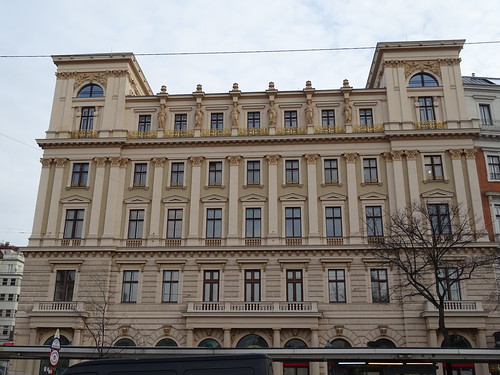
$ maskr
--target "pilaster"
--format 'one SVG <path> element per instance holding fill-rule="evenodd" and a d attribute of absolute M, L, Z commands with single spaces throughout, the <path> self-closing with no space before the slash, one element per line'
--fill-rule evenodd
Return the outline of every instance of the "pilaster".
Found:
<path fill-rule="evenodd" d="M 97 246 L 98 244 L 99 230 L 101 214 L 102 200 L 104 193 L 104 180 L 105 170 L 107 158 L 101 157 L 94 159 L 96 167 L 92 200 L 92 207 L 90 215 L 90 219 L 89 230 L 86 244 L 90 246 Z"/>
<path fill-rule="evenodd" d="M 361 238 L 359 222 L 358 199 L 358 185 L 356 171 L 356 161 L 358 157 L 358 153 L 347 153 L 343 155 L 347 163 L 347 180 L 346 178 L 347 186 L 348 203 L 349 225 L 349 230 L 348 234 L 350 237 L 351 244 L 357 243 L 361 243 Z"/>
<path fill-rule="evenodd" d="M 150 231 L 148 241 L 158 241 L 161 236 L 160 224 L 161 208 L 161 201 L 163 182 L 163 170 L 166 158 L 162 157 L 151 158 L 154 164 L 153 187 L 152 193 L 151 216 Z"/>
<path fill-rule="evenodd" d="M 40 161 L 42 165 L 42 170 L 41 172 L 36 206 L 35 213 L 32 230 L 32 234 L 30 238 L 30 245 L 38 245 L 37 243 L 33 243 L 34 241 L 38 241 L 42 239 L 42 232 L 43 218 L 47 205 L 50 200 L 48 196 L 47 197 L 50 178 L 50 167 L 52 163 L 52 159 L 48 158 L 41 158 Z"/>
<path fill-rule="evenodd" d="M 198 239 L 201 237 L 199 231 L 199 222 L 201 213 L 200 206 L 201 173 L 201 169 L 202 163 L 204 158 L 200 156 L 190 157 L 191 164 L 192 168 L 191 173 L 192 174 L 190 195 L 189 228 L 187 242 L 188 245 L 198 245 Z"/>
<path fill-rule="evenodd" d="M 279 233 L 278 226 L 278 161 L 280 157 L 279 155 L 266 155 L 266 159 L 268 160 L 268 173 L 269 189 L 268 193 L 269 201 L 269 215 L 268 213 L 269 221 L 268 223 L 269 227 L 268 232 L 269 244 L 274 244 L 278 242 Z"/>
<path fill-rule="evenodd" d="M 320 156 L 317 154 L 306 154 L 304 156 L 307 162 L 307 175 L 308 197 L 308 218 L 309 223 L 308 244 L 320 244 L 320 238 L 318 218 L 318 210 L 317 203 L 318 199 L 317 186 L 317 160 Z"/>
<path fill-rule="evenodd" d="M 227 245 L 236 245 L 238 242 L 238 190 L 239 186 L 238 177 L 239 163 L 241 159 L 241 156 L 228 156 L 227 158 L 230 164 L 229 173 L 229 199 L 228 226 Z"/>
<path fill-rule="evenodd" d="M 48 217 L 46 234 L 45 241 L 45 245 L 55 245 L 55 240 L 57 236 L 57 227 L 58 223 L 59 209 L 61 197 L 61 191 L 63 184 L 63 179 L 64 169 L 67 163 L 68 159 L 64 158 L 55 159 L 56 168 L 53 180 L 52 193 L 50 199 L 50 205 Z"/>

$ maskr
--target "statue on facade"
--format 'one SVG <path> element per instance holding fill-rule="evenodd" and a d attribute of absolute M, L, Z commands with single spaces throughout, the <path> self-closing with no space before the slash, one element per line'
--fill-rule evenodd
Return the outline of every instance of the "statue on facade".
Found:
<path fill-rule="evenodd" d="M 270 108 L 268 109 L 269 121 L 269 125 L 272 126 L 276 126 L 277 120 L 277 112 L 274 103 L 274 101 L 271 101 L 270 104 Z"/>
<path fill-rule="evenodd" d="M 161 106 L 160 110 L 158 114 L 158 125 L 159 129 L 165 129 L 167 113 L 166 104 L 162 103 Z"/>
<path fill-rule="evenodd" d="M 313 113 L 312 102 L 309 98 L 309 100 L 307 100 L 307 106 L 305 110 L 306 117 L 306 121 L 307 125 L 309 125 L 313 124 Z"/>
<path fill-rule="evenodd" d="M 200 128 L 202 127 L 203 117 L 204 116 L 203 111 L 201 107 L 201 103 L 197 103 L 197 107 L 195 115 L 195 126 L 196 128 Z"/>
<path fill-rule="evenodd" d="M 348 98 L 345 98 L 344 101 L 344 112 L 343 110 L 344 115 L 345 123 L 348 124 L 352 123 L 352 106 L 351 106 Z"/>
<path fill-rule="evenodd" d="M 233 108 L 231 112 L 231 116 L 232 126 L 233 128 L 237 128 L 238 126 L 238 121 L 239 115 L 238 104 L 237 102 L 233 102 Z"/>

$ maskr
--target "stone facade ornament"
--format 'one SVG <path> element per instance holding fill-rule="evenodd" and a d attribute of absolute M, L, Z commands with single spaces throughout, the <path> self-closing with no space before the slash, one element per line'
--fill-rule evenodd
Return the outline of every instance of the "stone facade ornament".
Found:
<path fill-rule="evenodd" d="M 465 149 L 463 150 L 465 154 L 467 159 L 474 159 L 477 152 L 477 150 L 475 149 Z"/>
<path fill-rule="evenodd" d="M 307 125 L 312 125 L 313 123 L 313 119 L 314 115 L 312 106 L 312 102 L 309 98 L 309 100 L 307 100 L 307 106 L 305 110 L 306 120 Z"/>
<path fill-rule="evenodd" d="M 202 126 L 203 121 L 204 113 L 202 109 L 201 103 L 197 103 L 197 107 L 195 115 L 195 128 L 201 128 Z M 201 86 L 200 84 L 199 86 Z"/>
<path fill-rule="evenodd" d="M 40 162 L 42 165 L 42 167 L 47 168 L 45 167 L 50 167 L 51 163 L 52 163 L 52 159 L 48 158 L 40 158 Z"/>
<path fill-rule="evenodd" d="M 188 159 L 192 162 L 193 166 L 201 166 L 202 162 L 204 158 L 201 156 L 197 156 L 195 157 L 191 157 Z"/>
<path fill-rule="evenodd" d="M 407 61 L 404 63 L 405 73 L 405 77 L 407 78 L 417 72 L 427 71 L 431 72 L 437 76 L 441 78 L 441 72 L 440 65 L 438 61 Z"/>
<path fill-rule="evenodd" d="M 450 149 L 448 151 L 453 159 L 460 159 L 463 152 L 463 150 L 461 149 Z"/>
<path fill-rule="evenodd" d="M 155 167 L 163 167 L 166 161 L 166 158 L 164 157 L 156 157 L 152 158 L 153 163 L 154 161 Z"/>
<path fill-rule="evenodd" d="M 278 160 L 280 157 L 280 155 L 267 155 L 265 156 L 268 161 L 269 164 L 277 164 Z"/>
<path fill-rule="evenodd" d="M 319 154 L 305 154 L 304 156 L 307 161 L 308 164 L 312 164 L 316 163 L 317 158 L 318 160 Z"/>
<path fill-rule="evenodd" d="M 97 166 L 100 167 L 104 167 L 106 163 L 107 159 L 108 158 L 102 157 L 97 157 L 93 159 L 96 163 Z"/>
<path fill-rule="evenodd" d="M 160 110 L 158 114 L 158 125 L 159 129 L 165 129 L 167 113 L 167 107 L 165 103 L 162 103 L 160 107 Z"/>
<path fill-rule="evenodd" d="M 242 158 L 241 156 L 228 156 L 227 159 L 229 160 L 230 164 L 231 165 L 235 166 L 239 165 L 239 163 Z"/>
<path fill-rule="evenodd" d="M 53 160 L 56 162 L 56 167 L 59 168 L 63 167 L 67 164 L 68 160 L 67 158 L 58 158 Z"/>
<path fill-rule="evenodd" d="M 344 108 L 343 112 L 344 116 L 345 124 L 351 124 L 352 122 L 352 107 L 350 103 L 349 98 L 345 98 L 344 101 Z"/>
<path fill-rule="evenodd" d="M 233 108 L 231 112 L 231 117 L 232 127 L 234 128 L 238 128 L 239 116 L 240 113 L 238 109 L 238 104 L 237 102 L 233 102 Z"/>
<path fill-rule="evenodd" d="M 408 160 L 415 160 L 419 152 L 416 150 L 405 150 L 405 154 Z"/>
<path fill-rule="evenodd" d="M 274 101 L 270 101 L 270 108 L 268 109 L 269 119 L 269 125 L 272 126 L 276 126 L 277 120 L 277 110 L 276 110 Z"/>
<path fill-rule="evenodd" d="M 347 162 L 350 163 L 354 163 L 358 157 L 358 154 L 356 153 L 344 153 L 343 155 Z"/>

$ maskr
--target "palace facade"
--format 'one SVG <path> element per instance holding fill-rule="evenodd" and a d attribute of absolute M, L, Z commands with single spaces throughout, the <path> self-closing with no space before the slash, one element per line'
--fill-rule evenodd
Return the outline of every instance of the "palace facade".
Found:
<path fill-rule="evenodd" d="M 34 223 L 28 248 L 15 337 L 17 346 L 48 344 L 57 328 L 71 345 L 95 345 L 81 317 L 92 317 L 98 305 L 108 301 L 109 345 L 204 347 L 367 347 L 440 347 L 436 308 L 418 298 L 401 304 L 391 297 L 391 287 L 401 276 L 372 256 L 372 245 L 384 239 L 383 227 L 389 213 L 404 209 L 413 201 L 445 207 L 458 204 L 476 215 L 478 228 L 492 226 L 490 206 L 500 195 L 483 192 L 490 186 L 481 173 L 491 164 L 488 144 L 497 140 L 486 135 L 477 113 L 493 96 L 462 82 L 459 54 L 464 40 L 378 43 L 365 89 L 352 88 L 346 79 L 338 89 L 316 90 L 309 80 L 300 91 L 280 91 L 272 81 L 263 92 L 242 92 L 236 82 L 227 93 L 206 93 L 200 84 L 192 94 L 170 95 L 164 85 L 155 95 L 133 53 L 53 56 L 57 79 L 49 128 L 38 144 L 44 151 Z M 481 279 L 460 285 L 447 304 L 447 324 L 453 334 L 474 347 L 493 348 L 493 333 L 500 330 L 500 315 L 490 297 L 497 289 L 494 264 Z M 308 367 L 275 364 L 276 373 L 325 375 L 327 366 L 312 362 Z M 492 231 L 489 238 L 480 238 L 465 251 L 494 252 L 497 246 Z M 43 366 L 38 361 L 17 361 L 18 373 L 37 374 Z M 476 365 L 476 373 L 487 374 L 487 367 Z"/>

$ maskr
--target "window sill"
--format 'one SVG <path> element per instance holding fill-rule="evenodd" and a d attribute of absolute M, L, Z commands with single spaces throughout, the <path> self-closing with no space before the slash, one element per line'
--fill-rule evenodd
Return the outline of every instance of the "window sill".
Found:
<path fill-rule="evenodd" d="M 424 185 L 425 184 L 430 183 L 443 183 L 448 184 L 449 182 L 449 180 L 447 179 L 427 179 L 423 180 Z"/>
<path fill-rule="evenodd" d="M 327 183 L 323 183 L 322 182 L 321 187 L 334 186 L 342 187 L 343 185 L 342 183 L 338 182 L 329 182 Z"/>
<path fill-rule="evenodd" d="M 292 187 L 297 187 L 302 188 L 303 186 L 303 184 L 297 183 L 286 183 L 282 185 L 283 188 Z"/>
<path fill-rule="evenodd" d="M 67 186 L 66 188 L 67 192 L 69 190 L 78 189 L 89 190 L 90 188 L 90 186 L 86 186 L 88 185 L 84 186 Z"/>
<path fill-rule="evenodd" d="M 264 185 L 260 184 L 245 184 L 247 185 L 243 185 L 244 190 L 245 189 L 250 188 L 256 188 L 263 189 L 264 187 Z"/>
<path fill-rule="evenodd" d="M 223 189 L 225 189 L 225 185 L 221 185 L 223 184 L 219 185 L 205 185 L 204 187 L 205 189 L 218 188 L 222 190 Z"/>
<path fill-rule="evenodd" d="M 181 185 L 176 185 L 172 186 L 172 185 L 170 186 L 166 186 L 166 190 L 175 189 L 179 189 L 183 190 L 187 189 L 187 186 Z"/>
<path fill-rule="evenodd" d="M 145 190 L 145 191 L 149 190 L 149 187 L 147 186 L 132 186 L 128 188 L 129 191 L 136 190 Z"/>
<path fill-rule="evenodd" d="M 362 181 L 361 186 L 381 186 L 383 185 L 382 182 L 376 181 L 378 182 L 363 182 Z"/>

